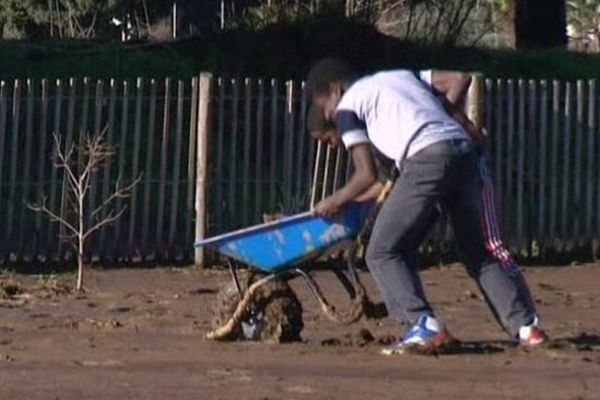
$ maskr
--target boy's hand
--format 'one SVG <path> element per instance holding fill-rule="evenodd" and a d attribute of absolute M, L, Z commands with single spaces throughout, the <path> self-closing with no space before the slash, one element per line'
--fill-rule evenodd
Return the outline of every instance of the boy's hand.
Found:
<path fill-rule="evenodd" d="M 330 196 L 317 203 L 314 207 L 312 211 L 315 215 L 326 217 L 332 217 L 340 211 L 340 207 L 337 202 L 334 196 Z"/>

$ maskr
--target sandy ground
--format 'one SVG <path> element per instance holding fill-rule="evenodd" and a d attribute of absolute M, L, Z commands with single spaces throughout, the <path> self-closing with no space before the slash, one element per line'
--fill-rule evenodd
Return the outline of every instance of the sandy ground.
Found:
<path fill-rule="evenodd" d="M 65 285 L 75 279 L 69 274 L 44 277 L 3 273 L 0 279 L 0 399 L 370 399 L 600 399 L 600 264 L 563 267 L 529 267 L 525 272 L 548 332 L 555 341 L 549 347 L 528 351 L 507 346 L 507 336 L 498 328 L 473 283 L 459 266 L 431 269 L 421 272 L 426 288 L 434 306 L 456 336 L 463 340 L 486 341 L 494 352 L 438 356 L 404 356 L 388 357 L 378 354 L 382 344 L 403 331 L 382 313 L 348 326 L 335 325 L 320 314 L 316 302 L 302 281 L 291 283 L 303 304 L 305 326 L 300 343 L 286 344 L 243 343 L 217 343 L 204 340 L 203 335 L 210 327 L 211 306 L 218 290 L 228 279 L 227 271 L 204 271 L 194 268 L 92 270 L 87 277 L 86 294 L 72 294 Z M 317 276 L 324 289 L 340 307 L 344 304 L 344 294 L 331 273 L 322 270 Z M 378 295 L 368 274 L 361 276 L 373 300 L 379 302 Z"/>

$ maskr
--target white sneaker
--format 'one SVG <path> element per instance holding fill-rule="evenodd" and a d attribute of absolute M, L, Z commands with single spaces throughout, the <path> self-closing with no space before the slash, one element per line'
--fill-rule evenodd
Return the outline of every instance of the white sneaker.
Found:
<path fill-rule="evenodd" d="M 519 330 L 518 337 L 520 345 L 526 347 L 532 347 L 540 345 L 549 340 L 541 325 L 537 316 L 535 316 L 531 324 L 522 326 Z"/>

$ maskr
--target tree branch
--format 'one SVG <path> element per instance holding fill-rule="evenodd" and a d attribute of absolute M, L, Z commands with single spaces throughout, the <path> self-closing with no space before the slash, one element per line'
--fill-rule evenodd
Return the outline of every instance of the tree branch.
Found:
<path fill-rule="evenodd" d="M 91 213 L 91 217 L 93 218 L 99 213 L 114 200 L 118 198 L 128 198 L 132 189 L 141 181 L 142 175 L 139 175 L 132 183 L 125 187 L 119 189 L 120 177 L 115 184 L 115 191 L 99 206 Z"/>
<path fill-rule="evenodd" d="M 41 205 L 36 205 L 28 203 L 28 208 L 36 212 L 46 213 L 50 218 L 51 222 L 58 222 L 67 228 L 71 231 L 77 236 L 78 232 L 76 228 L 67 221 L 56 214 L 52 211 L 46 206 L 47 199 L 44 195 Z"/>
<path fill-rule="evenodd" d="M 117 220 L 123 214 L 127 207 L 125 206 L 115 214 L 112 212 L 104 219 L 100 221 L 94 225 L 85 232 L 83 236 L 83 240 L 85 241 L 92 233 L 96 231 L 101 227 L 105 225 L 113 222 Z"/>

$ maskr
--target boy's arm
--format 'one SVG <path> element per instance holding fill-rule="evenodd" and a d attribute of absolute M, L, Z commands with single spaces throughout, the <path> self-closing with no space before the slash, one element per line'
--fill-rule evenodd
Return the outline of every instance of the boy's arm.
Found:
<path fill-rule="evenodd" d="M 466 131 L 476 144 L 482 144 L 485 140 L 485 136 L 480 128 L 477 127 L 467 116 L 464 111 L 464 105 L 470 84 L 471 84 L 471 77 L 467 74 L 453 71 L 433 70 L 431 76 L 431 86 L 434 93 L 441 98 L 446 109 L 452 118 L 456 120 Z"/>
<path fill-rule="evenodd" d="M 337 213 L 343 205 L 350 201 L 354 200 L 373 186 L 376 181 L 377 176 L 371 149 L 369 144 L 365 143 L 360 143 L 351 147 L 350 151 L 355 170 L 352 176 L 346 185 L 327 198 L 316 204 L 313 210 L 315 214 L 329 217 Z"/>

